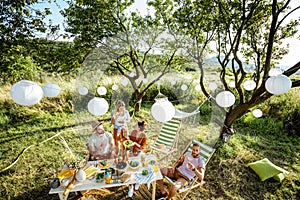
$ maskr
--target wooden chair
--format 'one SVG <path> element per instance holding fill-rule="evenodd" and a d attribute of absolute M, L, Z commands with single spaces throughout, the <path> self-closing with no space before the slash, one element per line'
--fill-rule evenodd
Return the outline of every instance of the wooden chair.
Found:
<path fill-rule="evenodd" d="M 187 152 L 191 152 L 192 150 L 192 146 L 194 143 L 198 143 L 200 146 L 200 154 L 201 160 L 202 158 L 205 163 L 206 168 L 207 166 L 207 165 L 215 151 L 215 149 L 195 139 L 192 139 L 184 149 L 182 153 L 179 158 L 185 154 Z M 191 190 L 202 185 L 203 185 L 204 181 L 199 181 L 199 180 L 196 175 L 195 177 L 187 186 L 183 187 L 178 190 L 178 193 L 181 193 L 186 192 L 183 198 L 181 199 L 184 199 L 188 194 Z M 170 183 L 172 184 L 176 181 L 166 176 L 165 179 Z"/>
<path fill-rule="evenodd" d="M 151 152 L 156 151 L 166 154 L 160 159 L 166 158 L 165 157 L 177 150 L 178 139 L 178 135 L 180 131 L 182 122 L 180 119 L 179 119 L 174 118 L 164 123 L 163 124 L 161 128 L 160 132 L 153 146 L 150 146 L 151 150 Z M 165 148 L 160 148 L 160 146 L 162 146 Z"/>

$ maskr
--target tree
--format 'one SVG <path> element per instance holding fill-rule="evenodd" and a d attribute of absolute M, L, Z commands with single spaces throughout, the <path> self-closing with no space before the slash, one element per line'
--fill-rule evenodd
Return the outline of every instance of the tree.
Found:
<path fill-rule="evenodd" d="M 168 27 L 178 32 L 183 32 L 190 37 L 193 42 L 188 46 L 184 47 L 189 54 L 196 62 L 200 70 L 200 84 L 203 94 L 210 98 L 209 92 L 205 86 L 203 63 L 204 53 L 209 51 L 208 43 L 212 41 L 216 42 L 216 50 L 218 60 L 221 66 L 220 79 L 224 90 L 230 91 L 235 94 L 237 100 L 234 105 L 227 109 L 221 108 L 225 114 L 225 118 L 223 122 L 217 121 L 221 126 L 220 137 L 225 132 L 233 133 L 232 125 L 238 119 L 245 114 L 248 110 L 271 97 L 272 95 L 265 90 L 265 83 L 269 76 L 269 72 L 275 65 L 287 52 L 283 46 L 282 41 L 287 38 L 293 37 L 297 32 L 297 27 L 299 24 L 299 20 L 292 20 L 286 22 L 288 16 L 300 8 L 289 9 L 290 0 L 283 1 L 271 0 L 242 0 L 244 1 L 230 0 L 204 1 L 205 0 L 183 1 L 167 1 L 157 0 L 150 2 L 164 20 Z M 257 85 L 253 91 L 247 91 L 242 87 L 245 80 L 253 79 Z M 297 72 L 300 68 L 300 61 L 282 73 L 288 77 Z M 243 59 L 247 63 L 253 63 L 254 71 L 246 71 Z M 299 80 L 293 80 L 292 87 L 298 87 L 300 82 Z M 229 88 L 229 82 L 233 80 L 235 83 L 235 88 Z M 163 7 L 168 8 L 168 12 L 159 12 Z M 212 97 L 212 103 L 216 104 L 216 102 Z"/>
<path fill-rule="evenodd" d="M 1 9 L 0 16 L 0 47 L 1 51 L 0 58 L 0 65 L 5 67 L 0 68 L 0 73 L 3 73 L 9 76 L 10 69 L 7 74 L 7 69 L 14 67 L 6 65 L 12 62 L 7 62 L 7 60 L 11 60 L 14 56 L 22 58 L 22 54 L 26 58 L 28 62 L 32 62 L 29 57 L 28 53 L 24 52 L 24 48 L 20 47 L 27 47 L 34 44 L 33 39 L 40 33 L 44 33 L 48 30 L 55 32 L 59 26 L 52 25 L 48 25 L 43 21 L 47 15 L 51 14 L 50 8 L 45 8 L 44 10 L 40 10 L 35 7 L 41 1 L 35 0 L 2 0 L 0 4 Z M 31 67 L 22 67 L 23 73 L 25 69 Z M 17 52 L 16 55 L 12 55 L 12 52 Z M 23 77 L 28 77 L 25 72 Z M 31 69 L 27 72 L 31 75 Z M 13 51 L 17 49 L 19 51 Z"/>
<path fill-rule="evenodd" d="M 181 59 L 175 56 L 177 49 L 168 47 L 173 45 L 166 38 L 161 36 L 165 30 L 161 28 L 159 21 L 155 20 L 149 15 L 142 17 L 138 13 L 134 12 L 127 15 L 125 11 L 134 1 L 102 1 L 78 1 L 75 3 L 70 2 L 70 7 L 66 10 L 65 15 L 67 18 L 69 27 L 65 29 L 75 35 L 74 42 L 86 50 L 86 54 L 85 61 L 89 63 L 89 70 L 95 70 L 108 67 L 114 69 L 129 80 L 134 90 L 135 100 L 135 111 L 139 112 L 142 100 L 149 88 L 171 70 L 173 63 L 178 63 Z M 148 82 L 144 81 L 149 78 L 149 74 L 156 75 Z M 155 54 L 155 49 L 165 49 Z"/>

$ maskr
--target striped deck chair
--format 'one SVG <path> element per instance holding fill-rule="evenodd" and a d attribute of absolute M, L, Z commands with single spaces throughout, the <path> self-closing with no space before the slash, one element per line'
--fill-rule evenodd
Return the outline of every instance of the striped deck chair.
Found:
<path fill-rule="evenodd" d="M 195 139 L 192 139 L 184 149 L 180 157 L 185 154 L 186 151 L 191 152 L 193 143 L 198 143 L 200 146 L 200 154 L 201 160 L 202 158 L 205 163 L 206 168 L 207 166 L 207 165 L 215 151 L 215 149 Z M 199 180 L 196 175 L 195 178 L 186 186 L 178 190 L 178 193 L 181 193 L 186 192 L 183 198 L 180 198 L 183 200 L 188 194 L 191 190 L 192 189 L 197 187 L 203 185 L 204 181 L 199 181 Z M 166 180 L 172 184 L 176 181 L 168 177 L 165 177 Z"/>
<path fill-rule="evenodd" d="M 171 153 L 177 150 L 178 136 L 179 132 L 180 132 L 182 120 L 174 118 L 168 121 L 163 124 L 159 134 L 153 146 L 150 146 L 152 152 L 154 150 L 161 152 L 165 154 L 166 155 L 161 158 L 162 159 Z M 165 148 L 161 149 L 159 147 L 160 145 L 164 145 Z"/>

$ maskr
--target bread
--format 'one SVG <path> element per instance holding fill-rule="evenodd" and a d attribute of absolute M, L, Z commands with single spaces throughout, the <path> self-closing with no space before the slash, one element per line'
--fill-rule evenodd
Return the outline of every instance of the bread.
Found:
<path fill-rule="evenodd" d="M 126 173 L 122 175 L 121 179 L 120 179 L 122 183 L 123 183 L 129 180 L 131 176 L 130 174 Z"/>

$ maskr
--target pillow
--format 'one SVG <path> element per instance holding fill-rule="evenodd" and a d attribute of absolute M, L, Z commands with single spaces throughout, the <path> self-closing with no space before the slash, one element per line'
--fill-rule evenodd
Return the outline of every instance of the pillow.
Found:
<path fill-rule="evenodd" d="M 277 180 L 280 180 L 282 177 L 283 176 L 278 174 L 282 173 L 287 172 L 287 171 L 275 165 L 270 161 L 266 158 L 263 159 L 249 164 L 247 165 L 253 170 L 254 170 L 256 174 L 260 177 L 261 181 L 263 181 L 269 178 L 273 177 Z M 274 177 L 275 175 L 279 175 L 278 177 Z"/>
<path fill-rule="evenodd" d="M 282 182 L 282 181 L 285 177 L 288 173 L 289 175 L 289 172 L 283 169 L 282 168 L 283 172 L 278 174 L 272 177 L 274 178 L 274 179 L 280 182 Z"/>

